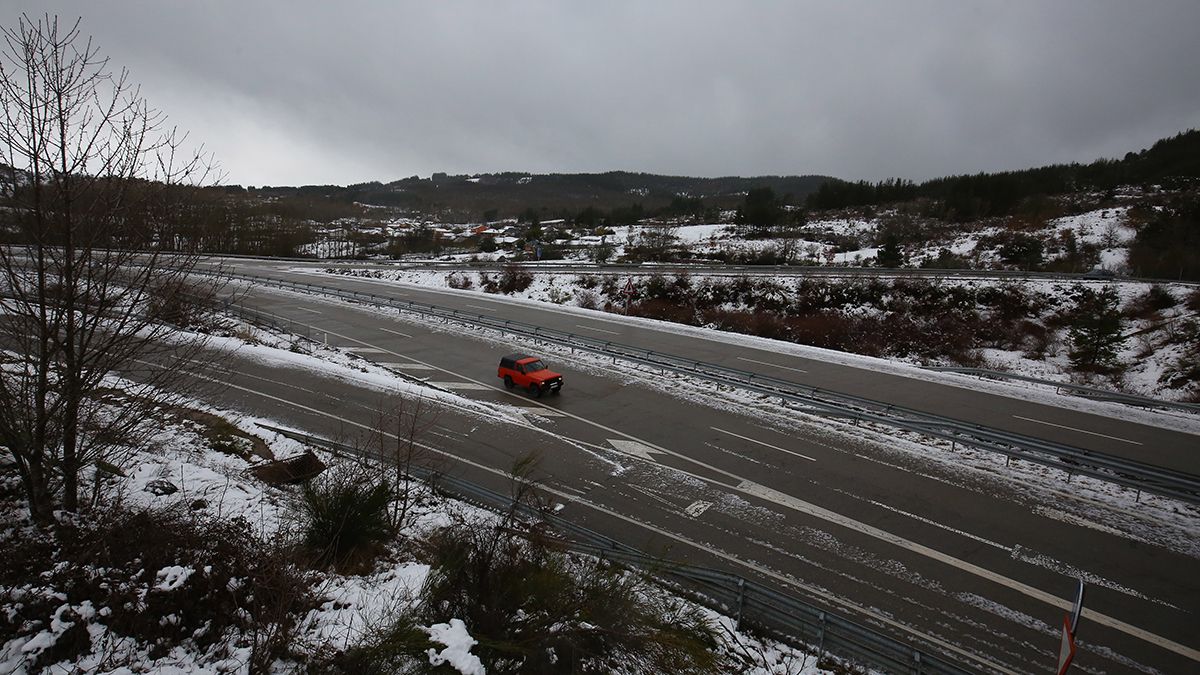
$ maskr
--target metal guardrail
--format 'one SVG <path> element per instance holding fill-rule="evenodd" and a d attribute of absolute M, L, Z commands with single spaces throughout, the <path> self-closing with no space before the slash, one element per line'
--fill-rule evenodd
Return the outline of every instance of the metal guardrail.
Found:
<path fill-rule="evenodd" d="M 1046 385 L 1069 391 L 1090 399 L 1112 401 L 1140 407 L 1177 409 L 1188 412 L 1200 413 L 1200 404 L 1195 404 L 1167 401 L 1102 389 L 1073 383 L 1050 380 L 1017 374 L 978 368 L 952 367 L 925 367 L 929 371 L 958 373 L 996 379 L 1016 380 Z"/>
<path fill-rule="evenodd" d="M 353 301 L 491 329 L 635 363 L 660 370 L 774 397 L 808 412 L 852 421 L 873 423 L 967 445 L 1068 472 L 1068 476 L 1082 475 L 1154 494 L 1200 504 L 1200 476 L 1113 455 L 974 424 L 921 411 L 746 371 L 512 320 L 508 320 L 374 294 L 228 272 L 210 274 L 282 288 L 347 299 Z"/>
<path fill-rule="evenodd" d="M 733 617 L 739 627 L 747 626 L 778 639 L 860 663 L 883 672 L 937 675 L 965 675 L 974 671 L 953 659 L 916 648 L 878 631 L 760 583 L 733 573 L 680 563 L 649 555 L 611 538 L 573 523 L 561 517 L 462 479 L 418 466 L 411 466 L 410 477 L 427 483 L 445 495 L 500 513 L 515 512 L 551 525 L 560 535 L 559 542 L 569 550 L 611 561 L 625 567 L 638 569 L 709 607 Z M 346 454 L 359 454 L 360 449 L 316 436 L 259 423 L 260 427 L 304 443 Z"/>
<path fill-rule="evenodd" d="M 224 312 L 238 317 L 255 326 L 272 328 L 303 337 L 314 342 L 318 341 L 308 325 L 299 323 L 287 317 L 270 312 L 226 301 L 222 306 Z M 446 393 L 453 393 L 449 390 L 431 383 L 423 379 L 397 369 L 389 369 L 393 375 L 412 383 L 437 390 Z"/>
<path fill-rule="evenodd" d="M 766 265 L 732 264 L 706 262 L 590 263 L 578 261 L 459 261 L 328 258 L 304 257 L 281 257 L 245 254 L 211 253 L 214 259 L 224 258 L 319 264 L 333 267 L 366 266 L 400 269 L 462 271 L 500 271 L 512 264 L 532 273 L 617 274 L 632 276 L 684 273 L 718 276 L 813 276 L 831 278 L 856 278 L 889 277 L 946 279 L 1042 280 L 1087 283 L 1107 282 L 1162 284 L 1174 284 L 1200 288 L 1200 283 L 1188 280 L 1124 276 L 1090 276 L 1086 273 L 1075 273 L 1014 270 L 862 267 L 814 264 Z"/>

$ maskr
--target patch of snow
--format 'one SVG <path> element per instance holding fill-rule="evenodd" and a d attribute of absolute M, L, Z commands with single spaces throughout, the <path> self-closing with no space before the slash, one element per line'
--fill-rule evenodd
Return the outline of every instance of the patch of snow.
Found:
<path fill-rule="evenodd" d="M 470 653 L 471 648 L 478 642 L 469 635 L 462 620 L 455 618 L 448 623 L 442 623 L 423 628 L 429 633 L 431 641 L 446 645 L 441 651 L 431 648 L 427 650 L 430 665 L 435 667 L 446 663 L 464 675 L 485 675 L 486 671 L 478 657 Z"/>

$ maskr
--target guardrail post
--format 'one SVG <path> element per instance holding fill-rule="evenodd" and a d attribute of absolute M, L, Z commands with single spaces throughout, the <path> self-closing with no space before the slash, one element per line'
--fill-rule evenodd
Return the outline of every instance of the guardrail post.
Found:
<path fill-rule="evenodd" d="M 744 603 L 745 591 L 745 579 L 740 577 L 738 579 L 738 587 L 737 610 L 735 620 L 735 629 L 740 631 Z"/>
<path fill-rule="evenodd" d="M 818 613 L 819 622 L 817 632 L 817 646 L 818 656 L 824 653 L 823 642 L 825 636 L 826 624 L 826 613 L 822 611 Z"/>

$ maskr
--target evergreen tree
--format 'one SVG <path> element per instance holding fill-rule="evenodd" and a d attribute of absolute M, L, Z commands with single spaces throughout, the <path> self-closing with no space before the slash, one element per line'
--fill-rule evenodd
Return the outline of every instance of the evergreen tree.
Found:
<path fill-rule="evenodd" d="M 1108 373 L 1118 369 L 1117 354 L 1124 340 L 1121 334 L 1121 315 L 1119 309 L 1119 299 L 1115 288 L 1108 286 L 1098 291 L 1083 287 L 1077 287 L 1074 292 L 1074 306 L 1071 311 L 1068 329 L 1070 340 L 1069 356 L 1072 367 L 1078 371 Z"/>
<path fill-rule="evenodd" d="M 900 247 L 898 238 L 893 232 L 888 232 L 884 239 L 883 245 L 877 254 L 877 266 L 885 268 L 900 268 L 903 264 L 903 253 Z"/>
<path fill-rule="evenodd" d="M 767 187 L 749 189 L 742 205 L 738 208 L 738 224 L 746 226 L 751 235 L 763 234 L 779 222 L 782 214 L 782 207 L 772 188 Z"/>

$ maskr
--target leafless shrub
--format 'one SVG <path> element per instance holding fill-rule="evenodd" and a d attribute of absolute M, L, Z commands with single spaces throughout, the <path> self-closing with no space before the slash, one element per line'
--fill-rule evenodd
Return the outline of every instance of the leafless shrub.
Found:
<path fill-rule="evenodd" d="M 499 292 L 507 295 L 512 293 L 525 291 L 533 282 L 533 275 L 519 266 L 510 264 L 505 266 L 497 283 L 497 288 Z"/>
<path fill-rule="evenodd" d="M 594 291 L 581 289 L 576 292 L 575 297 L 576 305 L 582 308 L 589 309 L 596 309 L 598 305 L 599 299 L 597 295 Z"/>
<path fill-rule="evenodd" d="M 462 290 L 470 290 L 474 288 L 474 281 L 467 273 L 453 272 L 446 276 L 447 285 L 452 288 Z"/>

